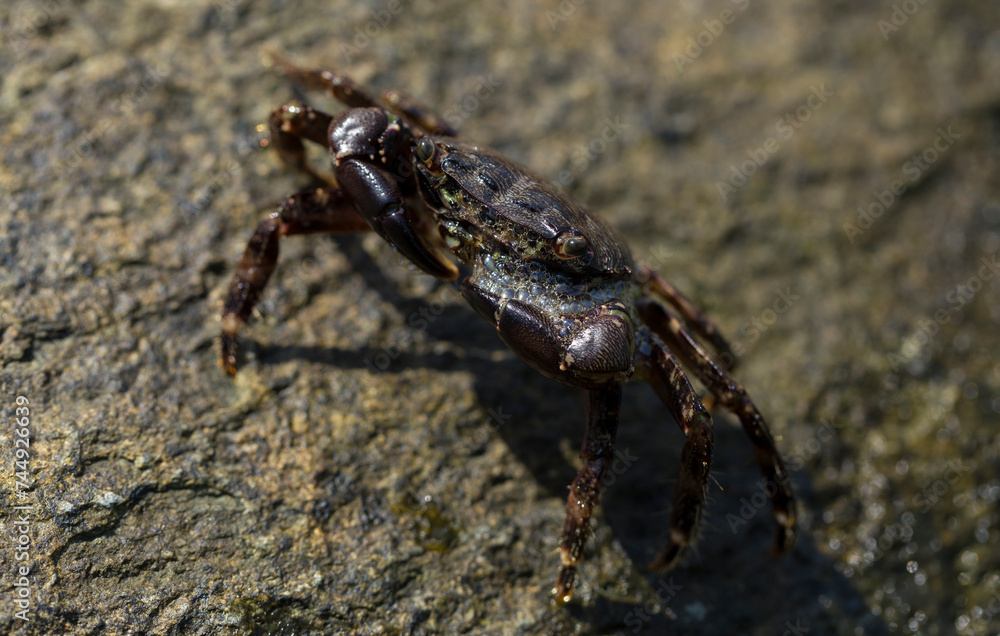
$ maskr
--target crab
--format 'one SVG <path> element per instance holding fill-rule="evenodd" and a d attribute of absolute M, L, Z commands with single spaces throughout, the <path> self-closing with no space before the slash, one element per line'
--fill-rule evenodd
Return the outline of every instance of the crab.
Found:
<path fill-rule="evenodd" d="M 286 167 L 309 174 L 318 185 L 288 197 L 253 233 L 231 282 L 222 312 L 222 368 L 231 375 L 237 370 L 238 332 L 245 326 L 276 265 L 281 237 L 303 234 L 375 232 L 424 273 L 455 284 L 469 305 L 492 325 L 509 348 L 542 375 L 585 392 L 585 429 L 580 456 L 583 464 L 570 486 L 560 547 L 561 563 L 552 592 L 557 603 L 570 602 L 591 519 L 614 452 L 624 383 L 638 378 L 650 384 L 685 435 L 667 543 L 649 566 L 662 571 L 676 567 L 695 540 L 705 510 L 713 448 L 713 419 L 683 370 L 685 366 L 709 391 L 713 399 L 735 415 L 752 444 L 777 523 L 775 551 L 789 550 L 795 535 L 795 504 L 788 473 L 766 423 L 744 388 L 729 376 L 736 357 L 716 326 L 699 308 L 660 275 L 634 261 L 626 244 L 610 227 L 554 185 L 494 150 L 463 140 L 447 123 L 400 91 L 388 91 L 381 99 L 334 70 L 304 70 L 279 57 L 276 61 L 286 75 L 305 89 L 325 91 L 348 107 L 334 117 L 295 100 L 275 109 L 269 118 L 272 141 Z M 329 148 L 334 178 L 312 171 L 306 160 L 304 140 Z"/>

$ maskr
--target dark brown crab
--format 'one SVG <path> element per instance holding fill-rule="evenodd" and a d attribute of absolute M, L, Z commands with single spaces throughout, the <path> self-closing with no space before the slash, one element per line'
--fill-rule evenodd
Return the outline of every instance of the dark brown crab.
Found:
<path fill-rule="evenodd" d="M 650 567 L 667 570 L 677 564 L 695 537 L 706 500 L 712 450 L 712 420 L 678 362 L 683 361 L 719 402 L 740 419 L 764 476 L 778 526 L 776 549 L 783 552 L 793 543 L 795 527 L 794 502 L 786 470 L 765 422 L 743 388 L 728 376 L 731 365 L 718 365 L 692 336 L 692 331 L 726 360 L 734 360 L 725 339 L 696 306 L 649 268 L 636 267 L 625 244 L 604 224 L 554 186 L 496 152 L 461 141 L 447 124 L 395 91 L 379 100 L 344 76 L 325 70 L 306 70 L 279 61 L 286 74 L 306 88 L 324 90 L 350 108 L 334 117 L 295 102 L 274 110 L 269 120 L 273 142 L 284 162 L 326 185 L 292 195 L 253 233 L 231 284 L 222 315 L 222 367 L 235 374 L 238 331 L 245 325 L 277 262 L 279 237 L 296 234 L 375 231 L 422 270 L 442 280 L 454 281 L 470 305 L 496 328 L 501 339 L 528 364 L 547 377 L 586 391 L 586 427 L 581 454 L 584 464 L 570 487 L 561 545 L 562 563 L 553 592 L 560 603 L 571 599 L 576 567 L 587 539 L 589 520 L 614 451 L 623 383 L 638 377 L 650 383 L 686 435 L 667 544 Z M 335 181 L 314 173 L 305 162 L 303 138 L 330 149 Z M 461 270 L 443 253 L 447 250 L 465 267 Z M 669 302 L 676 314 L 657 301 Z"/>

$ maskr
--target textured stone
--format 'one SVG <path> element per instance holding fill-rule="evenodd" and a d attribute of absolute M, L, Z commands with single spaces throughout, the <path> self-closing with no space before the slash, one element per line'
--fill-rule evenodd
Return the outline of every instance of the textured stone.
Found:
<path fill-rule="evenodd" d="M 0 12 L 0 364 L 4 508 L 0 509 L 0 632 L 20 634 L 565 633 L 832 634 L 997 633 L 998 448 L 1000 302 L 994 264 L 1000 249 L 1000 40 L 993 3 L 668 3 L 509 3 L 505 6 L 304 0 L 293 5 L 237 0 L 214 2 L 12 2 Z M 774 522 L 754 502 L 759 480 L 750 447 L 732 418 L 719 412 L 711 508 L 697 553 L 666 577 L 643 570 L 665 540 L 682 437 L 650 389 L 627 387 L 619 444 L 622 459 L 599 509 L 574 603 L 560 610 L 549 605 L 567 485 L 577 470 L 583 396 L 540 377 L 515 358 L 453 291 L 412 273 L 375 237 L 285 239 L 281 263 L 245 342 L 246 362 L 233 380 L 216 368 L 219 305 L 246 239 L 276 201 L 305 184 L 281 170 L 258 129 L 274 106 L 303 95 L 261 60 L 267 45 L 303 64 L 332 66 L 377 89 L 403 88 L 436 107 L 470 139 L 493 146 L 547 175 L 622 231 L 638 256 L 696 299 L 740 346 L 738 376 L 766 415 L 793 470 L 803 530 L 793 555 L 777 561 L 766 556 Z M 16 504 L 31 505 L 31 622 L 16 619 Z M 13 474 L 15 396 L 30 400 L 32 490 L 18 500 Z M 428 306 L 444 308 L 419 330 L 407 319 Z"/>

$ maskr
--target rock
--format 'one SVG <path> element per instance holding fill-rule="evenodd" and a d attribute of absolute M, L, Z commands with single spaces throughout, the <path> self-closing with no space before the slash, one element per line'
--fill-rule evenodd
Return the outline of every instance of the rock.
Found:
<path fill-rule="evenodd" d="M 1000 408 L 997 258 L 1000 242 L 997 169 L 1000 43 L 995 5 L 973 2 L 764 6 L 749 2 L 616 5 L 570 2 L 517 6 L 302 1 L 291 8 L 235 0 L 210 4 L 94 1 L 78 6 L 20 1 L 8 9 L 6 44 L 0 51 L 0 412 L 7 432 L 27 416 L 29 459 L 4 444 L 8 506 L 2 512 L 0 632 L 9 633 L 404 633 L 993 634 L 999 630 L 997 419 Z M 549 605 L 567 485 L 577 471 L 583 396 L 534 374 L 449 288 L 412 273 L 376 236 L 284 239 L 281 262 L 244 342 L 244 364 L 234 379 L 217 369 L 220 303 L 245 241 L 278 200 L 306 184 L 281 169 L 258 128 L 275 106 L 304 96 L 261 58 L 270 46 L 306 65 L 329 65 L 376 89 L 404 88 L 436 108 L 468 138 L 497 148 L 549 177 L 621 230 L 635 253 L 705 307 L 739 348 L 737 376 L 765 414 L 789 463 L 800 502 L 801 536 L 793 554 L 780 560 L 767 556 L 774 521 L 754 500 L 759 481 L 750 447 L 731 417 L 717 410 L 712 502 L 698 550 L 676 571 L 660 576 L 643 570 L 664 542 L 683 438 L 650 389 L 629 386 L 618 441 L 626 461 L 602 499 L 573 604 Z M 407 318 L 431 306 L 433 318 L 417 329 Z"/>

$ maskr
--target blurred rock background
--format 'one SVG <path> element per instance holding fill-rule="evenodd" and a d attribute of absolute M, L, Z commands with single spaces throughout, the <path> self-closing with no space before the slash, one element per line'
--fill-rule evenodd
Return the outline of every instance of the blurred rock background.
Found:
<path fill-rule="evenodd" d="M 2 425 L 0 632 L 18 634 L 436 634 L 995 634 L 1000 631 L 998 269 L 1000 246 L 1000 7 L 990 2 L 642 2 L 623 6 L 578 0 L 484 4 L 376 0 L 365 2 L 18 0 L 0 7 L 0 386 Z M 268 46 L 303 64 L 341 69 L 377 90 L 400 87 L 439 109 L 468 138 L 497 148 L 554 180 L 621 230 L 635 252 L 705 307 L 739 346 L 738 376 L 766 415 L 791 466 L 800 501 L 801 535 L 793 555 L 768 557 L 772 529 L 750 448 L 732 417 L 718 411 L 712 504 L 698 552 L 667 577 L 643 570 L 665 540 L 682 437 L 647 386 L 627 388 L 618 459 L 597 517 L 574 604 L 549 606 L 567 485 L 577 469 L 583 411 L 581 394 L 543 379 L 514 357 L 448 287 L 412 272 L 376 237 L 295 238 L 284 241 L 281 263 L 245 342 L 246 362 L 234 380 L 216 368 L 219 305 L 248 235 L 279 199 L 305 185 L 262 149 L 269 110 L 302 94 L 262 59 Z M 17 619 L 19 514 L 15 505 L 30 505 L 29 622 Z M 30 491 L 19 488 L 14 439 L 17 395 L 30 401 Z M 307 97 L 320 108 L 335 108 L 324 96 Z"/>

